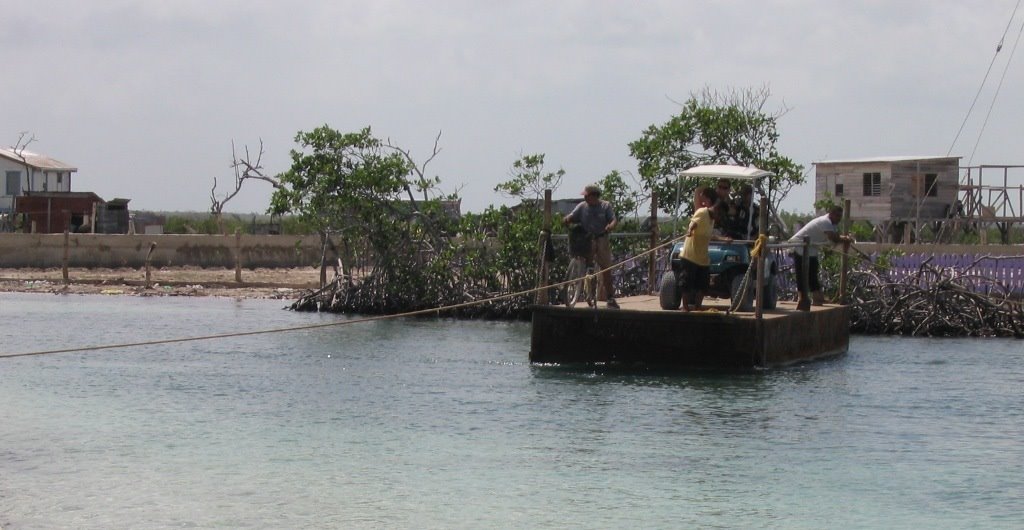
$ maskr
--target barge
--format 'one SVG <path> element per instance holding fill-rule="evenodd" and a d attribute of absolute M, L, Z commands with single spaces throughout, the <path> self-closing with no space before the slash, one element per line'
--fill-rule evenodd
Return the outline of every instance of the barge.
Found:
<path fill-rule="evenodd" d="M 747 371 L 772 368 L 839 355 L 847 352 L 849 340 L 849 306 L 828 304 L 812 307 L 810 311 L 798 311 L 794 302 L 779 302 L 775 309 L 763 311 L 759 319 L 755 313 L 728 312 L 729 300 L 706 299 L 707 311 L 691 312 L 661 310 L 657 296 L 635 296 L 618 299 L 621 309 L 607 309 L 600 302 L 597 308 L 538 305 L 533 308 L 530 362 L 547 364 L 608 363 L 627 365 L 640 364 L 648 366 L 690 370 Z"/>

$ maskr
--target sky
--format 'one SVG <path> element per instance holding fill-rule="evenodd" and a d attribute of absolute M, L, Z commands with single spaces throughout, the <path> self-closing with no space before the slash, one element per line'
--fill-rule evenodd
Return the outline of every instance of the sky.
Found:
<path fill-rule="evenodd" d="M 508 180 L 513 162 L 526 154 L 545 153 L 546 169 L 566 171 L 555 198 L 578 196 L 580 189 L 614 170 L 639 177 L 628 147 L 648 126 L 664 123 L 680 111 L 680 103 L 706 88 L 719 91 L 766 87 L 772 92 L 765 110 L 780 111 L 778 150 L 806 168 L 812 178 L 789 194 L 782 209 L 810 213 L 813 200 L 813 165 L 815 161 L 883 156 L 961 156 L 975 164 L 1024 164 L 1024 49 L 1016 50 L 1024 19 L 1019 0 L 748 0 L 744 1 L 636 0 L 409 1 L 399 0 L 155 0 L 0 0 L 0 47 L 4 54 L 0 145 L 14 146 L 23 130 L 36 138 L 28 149 L 74 165 L 73 191 L 93 191 L 105 199 L 130 198 L 134 210 L 208 210 L 215 177 L 219 196 L 233 188 L 231 143 L 254 154 L 263 142 L 263 171 L 272 175 L 288 169 L 296 133 L 325 125 L 346 133 L 368 127 L 425 162 L 437 140 L 440 152 L 426 167 L 426 174 L 440 176 L 444 193 L 459 192 L 466 212 L 514 202 L 494 192 L 496 184 Z M 224 209 L 233 212 L 265 212 L 272 190 L 267 183 L 252 181 Z"/>

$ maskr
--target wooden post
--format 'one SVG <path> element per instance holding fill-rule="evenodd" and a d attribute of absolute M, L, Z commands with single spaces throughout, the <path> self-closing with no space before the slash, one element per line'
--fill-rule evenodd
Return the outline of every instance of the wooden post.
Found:
<path fill-rule="evenodd" d="M 327 266 L 326 255 L 328 243 L 328 236 L 327 232 L 321 232 L 322 242 L 322 249 L 320 267 L 319 287 L 322 289 L 326 286 L 327 280 L 327 275 L 326 270 Z"/>
<path fill-rule="evenodd" d="M 755 304 L 755 318 L 760 321 L 763 317 L 763 313 L 765 273 L 765 267 L 766 255 L 769 250 L 765 244 L 761 250 L 756 262 Z M 761 196 L 759 207 L 759 236 L 766 234 L 767 216 L 768 205 L 767 198 Z"/>
<path fill-rule="evenodd" d="M 69 231 L 66 227 L 64 231 L 63 249 L 62 268 L 62 276 L 64 285 L 69 283 Z"/>
<path fill-rule="evenodd" d="M 846 305 L 847 299 L 849 260 L 848 255 L 850 247 L 848 240 L 843 242 L 842 252 L 840 258 L 841 262 L 839 286 L 839 303 Z M 849 232 L 849 224 L 851 203 L 850 199 L 844 199 L 844 216 L 842 222 L 842 235 L 848 236 Z"/>
<path fill-rule="evenodd" d="M 150 243 L 150 247 L 147 253 L 145 260 L 145 288 L 151 288 L 151 258 L 154 251 L 157 245 L 158 244 L 154 241 Z"/>
<path fill-rule="evenodd" d="M 539 245 L 539 254 L 541 257 L 541 262 L 538 269 L 538 290 L 535 299 L 537 305 L 547 305 L 549 302 L 549 294 L 547 289 L 549 272 L 548 261 L 550 257 L 546 255 L 546 250 L 551 236 L 552 214 L 552 206 L 551 202 L 552 190 L 546 189 L 544 194 L 542 230 L 541 231 Z"/>
<path fill-rule="evenodd" d="M 241 267 L 242 260 L 241 243 L 241 233 L 240 228 L 236 228 L 235 235 L 235 281 L 238 283 L 242 283 Z"/>
<path fill-rule="evenodd" d="M 767 348 L 764 342 L 764 334 L 763 307 L 765 294 L 763 289 L 765 274 L 766 255 L 770 250 L 766 243 L 762 248 L 756 263 L 755 306 L 755 329 L 757 336 L 757 347 L 762 368 L 767 364 L 766 359 Z M 759 204 L 759 217 L 758 221 L 759 239 L 766 234 L 768 219 L 768 202 L 766 197 L 761 197 Z"/>
<path fill-rule="evenodd" d="M 648 284 L 648 292 L 652 295 L 656 294 L 658 288 L 656 275 L 657 273 L 657 253 L 652 251 L 659 244 L 659 229 L 657 219 L 658 204 L 657 199 L 657 195 L 652 192 L 651 198 L 650 236 L 649 257 Z"/>

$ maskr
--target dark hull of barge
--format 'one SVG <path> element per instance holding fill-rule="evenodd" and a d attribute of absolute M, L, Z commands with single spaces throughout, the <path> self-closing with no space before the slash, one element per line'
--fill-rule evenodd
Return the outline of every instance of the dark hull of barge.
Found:
<path fill-rule="evenodd" d="M 619 300 L 622 310 L 608 309 L 601 302 L 596 309 L 579 305 L 575 308 L 537 305 L 533 310 L 530 362 L 546 364 L 596 364 L 636 365 L 685 370 L 748 371 L 784 366 L 843 354 L 848 350 L 850 308 L 839 305 L 814 306 L 811 311 L 797 311 L 794 303 L 780 302 L 777 309 L 764 311 L 762 320 L 756 319 L 753 313 L 727 313 L 725 301 L 716 304 L 712 298 L 710 305 L 714 310 L 688 313 L 660 309 L 656 297 L 638 296 Z"/>

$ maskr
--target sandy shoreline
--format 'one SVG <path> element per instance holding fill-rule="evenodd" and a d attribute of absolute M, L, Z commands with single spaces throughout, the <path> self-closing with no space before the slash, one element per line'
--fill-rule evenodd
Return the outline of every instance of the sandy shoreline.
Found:
<path fill-rule="evenodd" d="M 114 269 L 96 268 L 69 268 L 69 283 L 64 283 L 62 269 L 0 269 L 0 292 L 18 292 L 64 294 L 89 294 L 147 296 L 208 296 L 240 298 L 295 300 L 306 290 L 315 289 L 319 284 L 319 269 L 310 268 L 274 269 L 242 269 L 242 283 L 236 282 L 234 269 L 206 269 L 195 267 L 169 267 L 151 271 L 151 286 L 145 287 L 145 269 L 121 268 Z"/>

